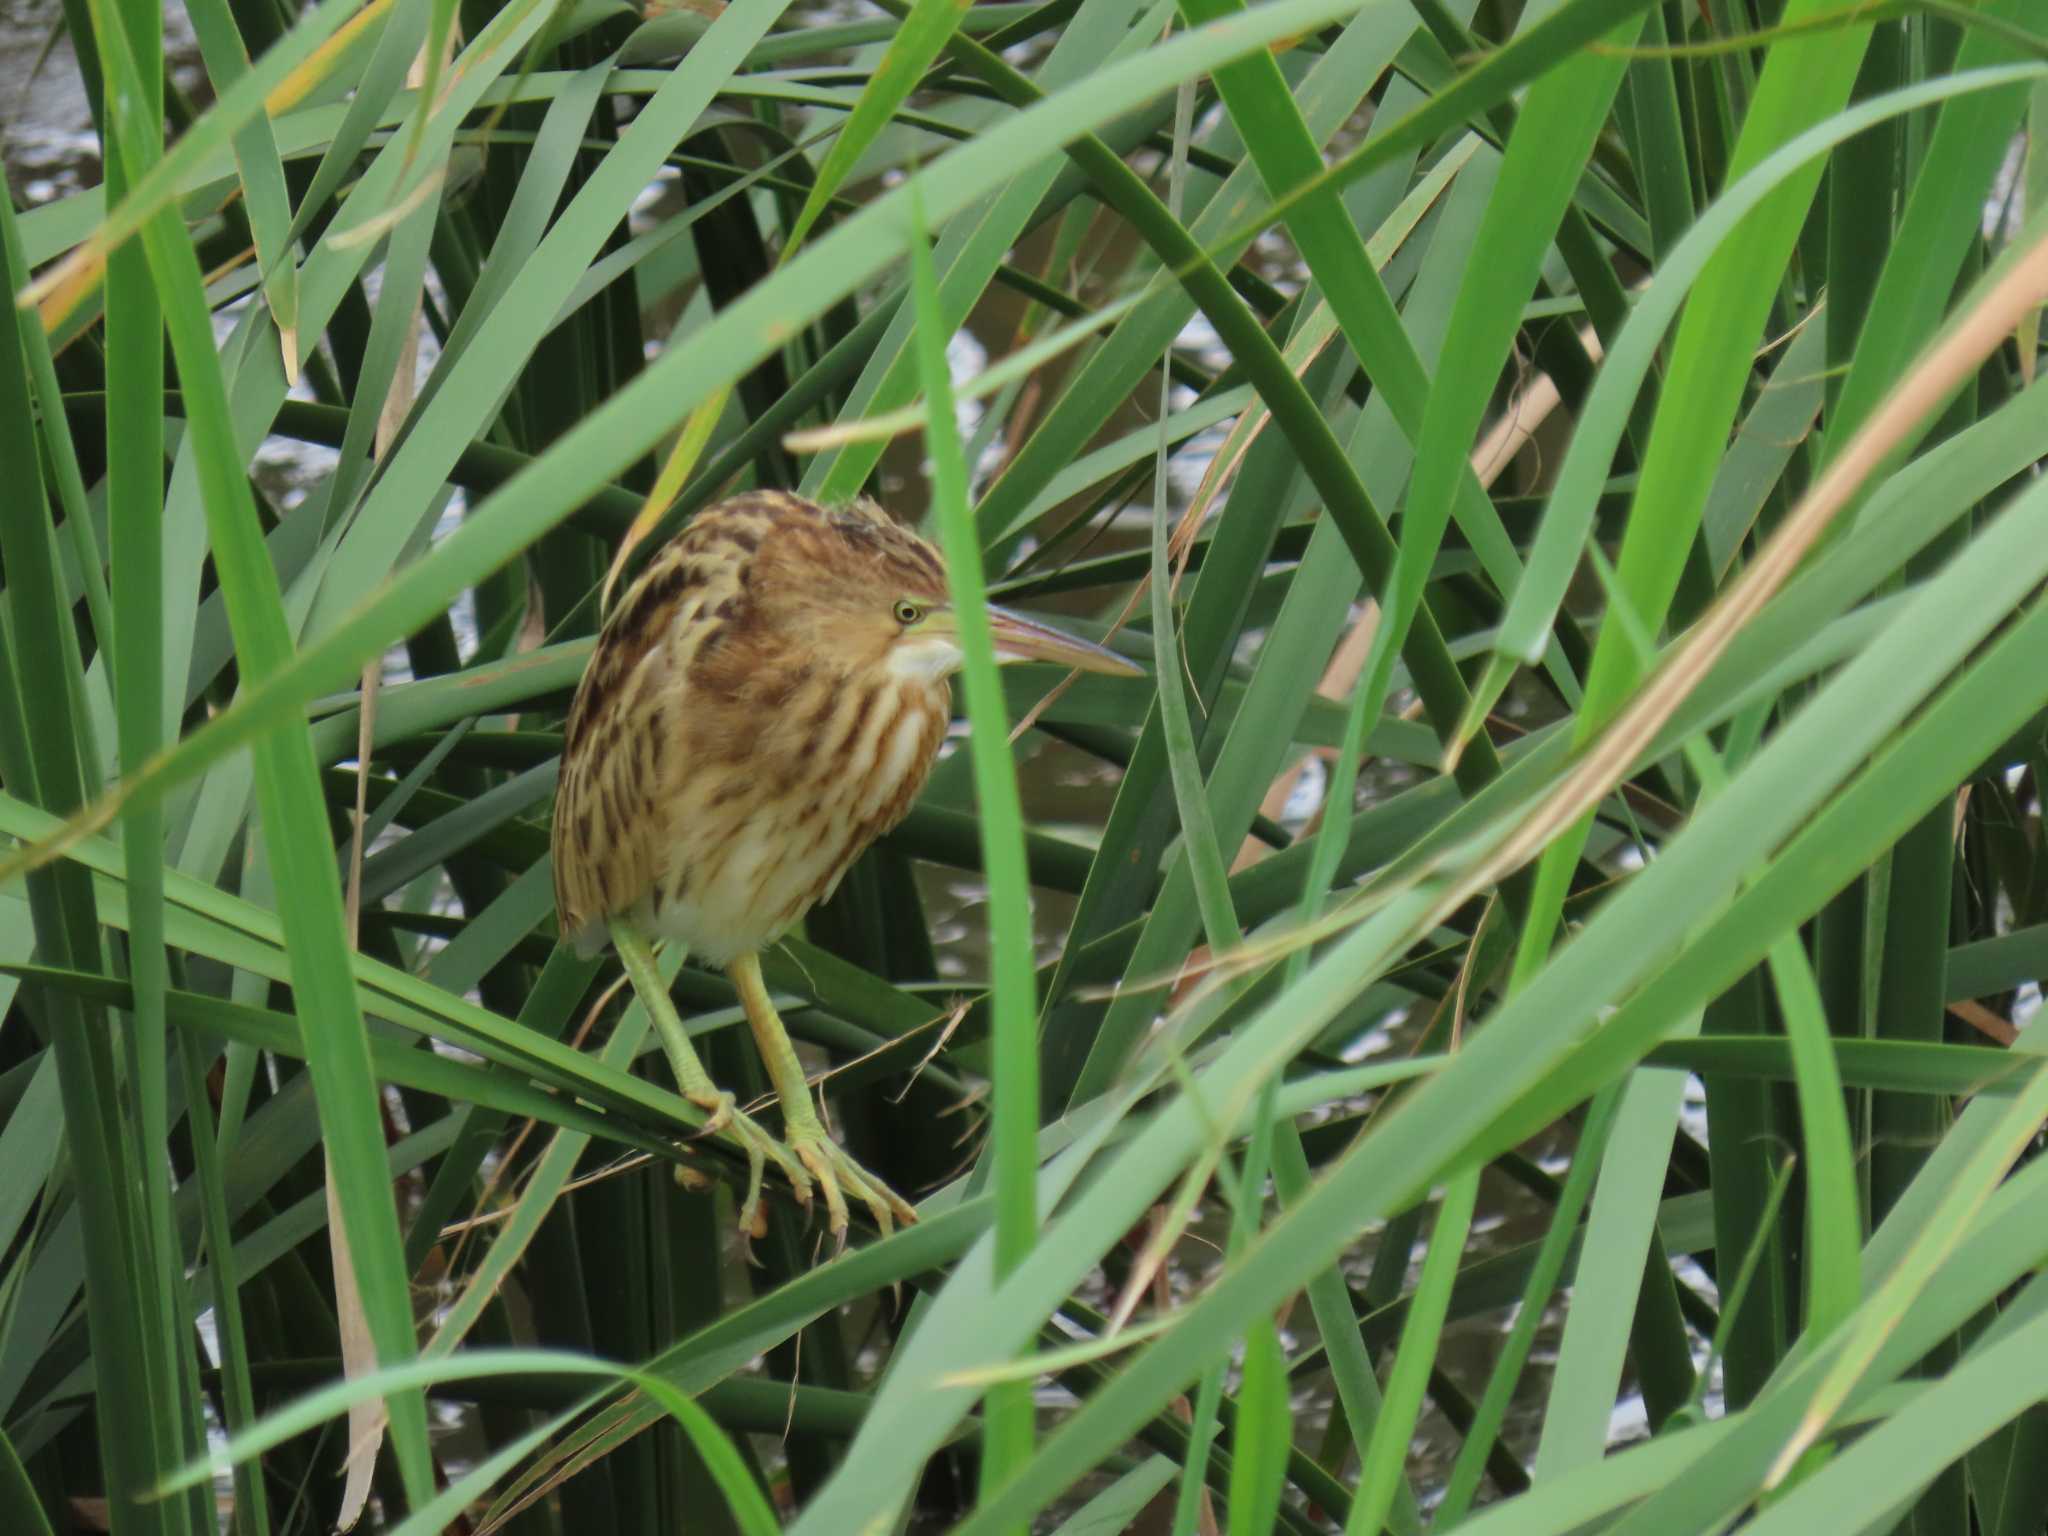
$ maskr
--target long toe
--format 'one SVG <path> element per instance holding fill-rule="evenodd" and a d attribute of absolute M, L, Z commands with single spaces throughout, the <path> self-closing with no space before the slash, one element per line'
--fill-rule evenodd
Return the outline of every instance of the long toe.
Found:
<path fill-rule="evenodd" d="M 784 1143 L 771 1135 L 743 1113 L 736 1112 L 735 1128 L 741 1130 L 742 1138 L 753 1156 L 757 1147 L 759 1155 L 773 1161 L 788 1181 L 799 1204 L 808 1209 L 812 1199 L 814 1174 Z"/>
<path fill-rule="evenodd" d="M 716 1133 L 738 1146 L 748 1158 L 748 1185 L 737 1219 L 744 1239 L 766 1236 L 766 1222 L 761 1200 L 765 1165 L 772 1161 L 788 1181 L 799 1205 L 810 1208 L 814 1180 L 812 1171 L 784 1143 L 770 1134 L 748 1115 L 735 1107 L 731 1094 L 705 1095 L 704 1099 L 723 1099 L 723 1105 L 694 1100 L 713 1114 L 713 1119 L 699 1133 L 699 1137 Z"/>
<path fill-rule="evenodd" d="M 835 1165 L 840 1159 L 834 1156 L 837 1146 L 828 1140 L 803 1139 L 792 1144 L 792 1149 L 817 1182 L 826 1202 L 829 1228 L 836 1245 L 842 1249 L 846 1241 L 849 1219 L 838 1170 Z"/>
<path fill-rule="evenodd" d="M 790 1184 L 795 1197 L 801 1206 L 808 1210 L 813 1196 L 814 1173 L 789 1147 L 750 1121 L 753 1131 L 761 1140 L 767 1157 L 774 1161 Z"/>
<path fill-rule="evenodd" d="M 885 1183 L 862 1170 L 863 1178 L 862 1198 L 874 1214 L 878 1225 L 885 1235 L 891 1230 L 891 1218 L 898 1224 L 905 1226 L 916 1224 L 918 1217 L 917 1210 Z"/>
<path fill-rule="evenodd" d="M 896 1223 L 896 1213 L 894 1207 L 881 1188 L 866 1178 L 848 1178 L 847 1183 L 849 1190 L 866 1204 L 882 1236 L 887 1237 L 894 1231 Z"/>
<path fill-rule="evenodd" d="M 749 1265 L 756 1263 L 752 1249 L 752 1241 L 766 1235 L 766 1219 L 762 1204 L 763 1182 L 767 1148 L 754 1140 L 747 1143 L 748 1166 L 748 1180 L 745 1194 L 737 1214 L 737 1222 L 743 1255 Z"/>
<path fill-rule="evenodd" d="M 840 1180 L 845 1190 L 866 1205 L 882 1235 L 888 1236 L 899 1222 L 907 1225 L 916 1222 L 916 1211 L 882 1181 L 841 1151 L 838 1156 Z"/>
<path fill-rule="evenodd" d="M 834 1218 L 832 1230 L 835 1238 L 843 1245 L 845 1238 L 845 1197 L 849 1195 L 866 1205 L 879 1231 L 886 1237 L 899 1225 L 913 1224 L 917 1219 L 917 1211 L 880 1179 L 859 1164 L 828 1136 L 794 1142 L 797 1151 L 827 1190 L 827 1204 Z"/>

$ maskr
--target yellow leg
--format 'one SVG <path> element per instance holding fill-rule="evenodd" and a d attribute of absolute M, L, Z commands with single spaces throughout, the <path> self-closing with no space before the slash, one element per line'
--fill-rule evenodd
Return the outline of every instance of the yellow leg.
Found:
<path fill-rule="evenodd" d="M 744 1237 L 765 1236 L 765 1218 L 760 1207 L 765 1160 L 773 1159 L 790 1182 L 800 1202 L 808 1207 L 813 1182 L 803 1163 L 738 1108 L 731 1093 L 718 1089 L 704 1068 L 674 1006 L 648 941 L 625 918 L 613 917 L 609 925 L 612 939 L 640 1000 L 653 1021 L 683 1097 L 709 1113 L 700 1135 L 719 1135 L 738 1146 L 748 1158 L 748 1187 L 737 1219 Z"/>
<path fill-rule="evenodd" d="M 787 1144 L 817 1181 L 826 1201 L 833 1236 L 843 1245 L 848 1219 L 844 1193 L 849 1192 L 866 1204 L 885 1236 L 898 1221 L 907 1224 L 916 1221 L 916 1211 L 885 1184 L 862 1168 L 829 1137 L 818 1115 L 798 1057 L 775 1010 L 761 975 L 758 955 L 749 952 L 733 961 L 727 968 L 745 1010 L 757 1044 L 783 1107 Z"/>

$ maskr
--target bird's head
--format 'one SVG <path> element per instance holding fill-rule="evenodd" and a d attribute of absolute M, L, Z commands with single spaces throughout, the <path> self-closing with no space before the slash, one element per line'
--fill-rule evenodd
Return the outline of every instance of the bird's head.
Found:
<path fill-rule="evenodd" d="M 892 521 L 869 502 L 826 511 L 817 537 L 770 540 L 760 549 L 763 579 L 753 583 L 755 600 L 783 610 L 771 617 L 807 636 L 813 654 L 832 658 L 852 671 L 876 668 L 907 681 L 936 682 L 959 671 L 963 663 L 957 616 L 952 606 L 942 556 L 934 545 Z M 1130 676 L 1142 675 L 1143 669 L 1108 649 L 1012 611 L 988 605 L 998 663 L 1038 660 L 1087 671 Z"/>

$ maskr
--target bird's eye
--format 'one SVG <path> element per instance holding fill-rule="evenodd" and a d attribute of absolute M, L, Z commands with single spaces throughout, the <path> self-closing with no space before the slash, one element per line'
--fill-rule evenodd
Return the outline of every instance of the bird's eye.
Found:
<path fill-rule="evenodd" d="M 899 624 L 907 628 L 917 623 L 924 616 L 924 611 L 920 605 L 908 600 L 900 600 L 894 605 L 893 616 Z"/>

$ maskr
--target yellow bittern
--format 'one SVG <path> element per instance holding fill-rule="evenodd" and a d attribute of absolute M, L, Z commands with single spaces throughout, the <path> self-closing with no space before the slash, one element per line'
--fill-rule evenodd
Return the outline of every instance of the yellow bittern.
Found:
<path fill-rule="evenodd" d="M 651 559 L 608 616 L 569 713 L 551 837 L 561 932 L 587 957 L 611 939 L 659 1033 L 681 1091 L 746 1151 L 750 1173 L 739 1226 L 758 1236 L 763 1165 L 772 1159 L 807 1207 L 814 1183 L 823 1194 L 834 1235 L 844 1241 L 848 1192 L 866 1204 L 881 1228 L 916 1219 L 912 1207 L 840 1149 L 822 1125 L 802 1068 L 762 980 L 758 955 L 833 891 L 857 855 L 904 817 L 928 776 L 951 719 L 949 678 L 963 663 L 940 552 L 867 501 L 830 509 L 787 493 L 753 492 L 706 509 Z M 771 1139 L 703 1070 L 649 948 L 657 935 L 728 971 L 782 1106 L 786 1144 Z M 988 609 L 999 661 L 1045 660 L 1094 671 L 1134 674 L 1142 670 L 1111 652 L 1010 612 Z"/>

